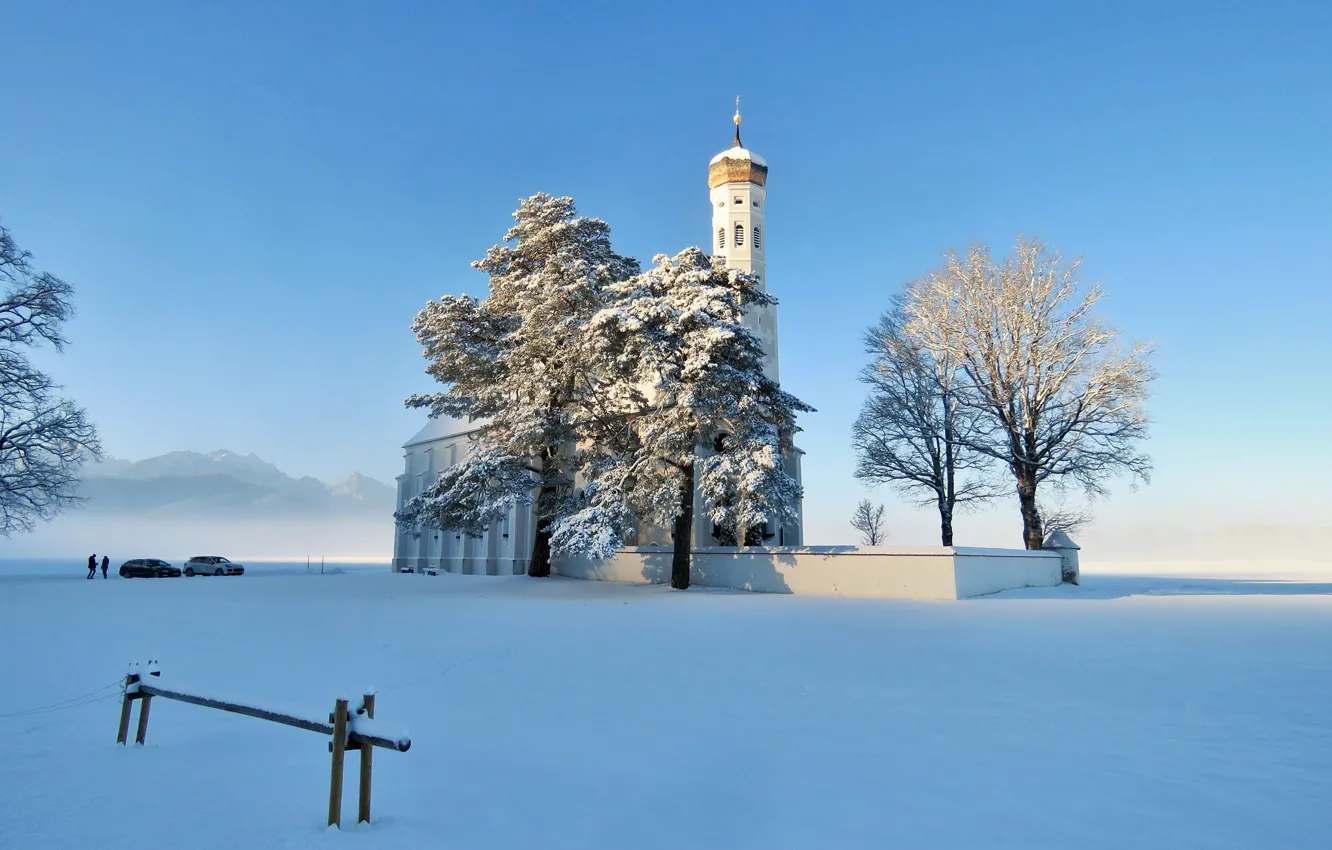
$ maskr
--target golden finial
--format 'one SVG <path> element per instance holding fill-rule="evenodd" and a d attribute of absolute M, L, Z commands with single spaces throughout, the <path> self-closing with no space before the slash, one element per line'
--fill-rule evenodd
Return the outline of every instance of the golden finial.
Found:
<path fill-rule="evenodd" d="M 740 125 L 742 121 L 740 110 L 740 98 L 737 94 L 736 101 L 736 111 L 733 120 L 736 127 L 736 133 L 733 147 L 742 147 L 740 136 Z"/>

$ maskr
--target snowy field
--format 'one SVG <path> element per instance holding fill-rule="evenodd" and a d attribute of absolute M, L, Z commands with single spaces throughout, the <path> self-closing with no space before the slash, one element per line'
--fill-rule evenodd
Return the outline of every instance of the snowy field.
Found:
<path fill-rule="evenodd" d="M 1088 575 L 1085 586 L 1012 592 L 965 602 L 837 600 L 519 578 L 393 575 L 382 569 L 257 568 L 242 578 L 84 581 L 76 564 L 65 572 L 0 566 L 0 715 L 0 847 L 9 848 L 864 848 L 1327 847 L 1332 828 L 1332 574 L 1277 582 L 1239 577 Z M 378 718 L 412 734 L 411 751 L 375 753 L 375 824 L 355 827 L 355 757 L 349 756 L 342 833 L 325 829 L 329 753 L 320 735 L 188 705 L 155 700 L 146 748 L 115 746 L 119 679 L 130 659 L 160 658 L 164 682 L 322 715 L 336 697 L 378 688 Z M 73 707 L 12 716 L 67 699 Z"/>

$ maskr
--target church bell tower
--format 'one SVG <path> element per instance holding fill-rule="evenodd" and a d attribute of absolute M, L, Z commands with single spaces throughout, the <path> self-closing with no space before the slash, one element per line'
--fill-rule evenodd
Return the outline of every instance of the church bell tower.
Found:
<path fill-rule="evenodd" d="M 768 167 L 762 158 L 743 147 L 740 134 L 741 117 L 738 97 L 734 116 L 735 136 L 731 148 L 715 156 L 709 163 L 708 178 L 712 211 L 712 249 L 715 254 L 724 256 L 728 267 L 751 273 L 758 278 L 760 289 L 766 291 L 765 230 L 764 221 Z M 746 312 L 745 323 L 761 340 L 765 354 L 764 365 L 766 374 L 775 381 L 779 379 L 776 306 L 752 307 Z"/>
<path fill-rule="evenodd" d="M 731 148 L 713 157 L 709 164 L 708 175 L 712 213 L 711 241 L 713 253 L 725 258 L 727 267 L 742 270 L 755 276 L 762 291 L 766 292 L 766 242 L 765 224 L 767 165 L 764 159 L 743 146 L 740 132 L 741 120 L 738 97 L 734 116 L 735 134 Z M 764 372 L 772 381 L 780 381 L 776 305 L 770 306 L 751 306 L 745 310 L 744 324 L 760 339 L 764 352 Z M 762 534 L 762 546 L 799 546 L 803 544 L 803 507 L 798 501 L 793 507 L 796 513 L 794 521 L 783 526 L 773 522 L 765 524 Z M 719 538 L 697 495 L 695 539 Z M 784 456 L 787 473 L 800 483 L 802 451 L 796 447 Z"/>

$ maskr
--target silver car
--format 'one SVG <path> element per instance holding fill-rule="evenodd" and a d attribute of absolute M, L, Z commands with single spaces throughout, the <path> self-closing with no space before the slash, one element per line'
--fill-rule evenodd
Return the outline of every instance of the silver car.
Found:
<path fill-rule="evenodd" d="M 191 577 L 197 575 L 210 575 L 219 576 L 244 574 L 244 566 L 240 564 L 231 562 L 227 558 L 219 556 L 196 556 L 190 558 L 184 566 L 184 576 Z"/>

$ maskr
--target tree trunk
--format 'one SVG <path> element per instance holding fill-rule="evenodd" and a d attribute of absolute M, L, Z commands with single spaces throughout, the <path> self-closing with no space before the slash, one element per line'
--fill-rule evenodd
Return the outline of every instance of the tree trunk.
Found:
<path fill-rule="evenodd" d="M 550 543 L 552 537 L 550 514 L 558 493 L 554 486 L 544 486 L 540 489 L 536 503 L 536 532 L 528 572 L 528 577 L 550 577 L 551 548 Z M 559 450 L 547 448 L 542 459 L 541 471 L 542 481 L 550 481 L 550 469 L 554 452 Z"/>
<path fill-rule="evenodd" d="M 539 518 L 534 543 L 532 555 L 529 565 L 528 576 L 533 577 L 549 577 L 551 564 L 551 533 L 549 519 Z"/>
<path fill-rule="evenodd" d="M 680 512 L 675 520 L 673 532 L 673 547 L 671 587 L 675 589 L 688 589 L 690 585 L 692 533 L 694 516 L 694 467 L 692 463 L 682 469 L 683 477 L 680 490 Z"/>
<path fill-rule="evenodd" d="M 1015 471 L 1018 482 L 1018 493 L 1023 523 L 1023 538 L 1026 550 L 1041 550 L 1043 545 L 1043 524 L 1037 507 L 1035 471 L 1020 468 Z"/>
<path fill-rule="evenodd" d="M 941 537 L 943 546 L 950 548 L 953 544 L 953 509 L 956 503 L 956 464 L 958 449 L 954 442 L 954 418 L 955 412 L 950 392 L 943 392 L 945 445 L 943 453 L 944 457 L 945 489 L 939 504 L 941 520 Z"/>

